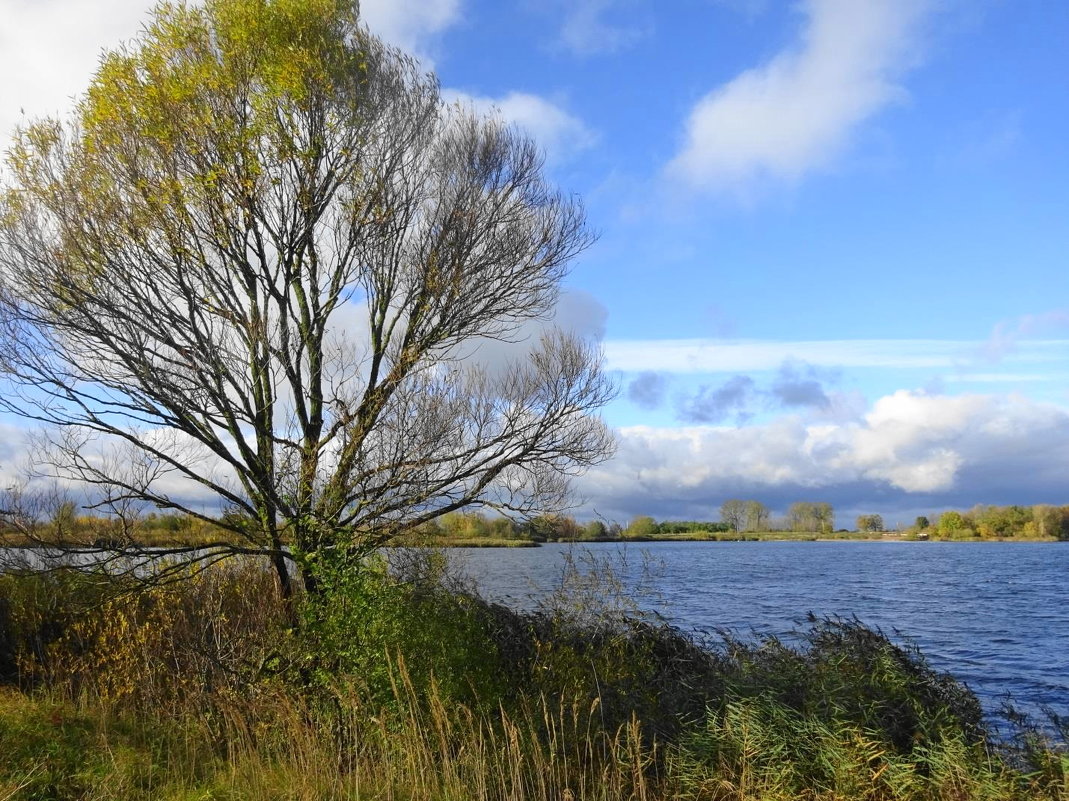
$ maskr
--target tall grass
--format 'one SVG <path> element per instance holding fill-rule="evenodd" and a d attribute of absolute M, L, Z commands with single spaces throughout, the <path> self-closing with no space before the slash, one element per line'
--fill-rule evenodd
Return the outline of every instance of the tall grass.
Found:
<path fill-rule="evenodd" d="M 563 594 L 541 612 L 522 615 L 484 601 L 445 578 L 433 561 L 408 564 L 403 581 L 377 564 L 337 580 L 293 629 L 270 573 L 250 564 L 210 570 L 185 582 L 134 595 L 93 585 L 77 574 L 0 578 L 0 641 L 8 654 L 7 688 L 0 688 L 0 799 L 486 799 L 714 799 L 728 801 L 847 799 L 1060 799 L 1069 799 L 1068 759 L 1034 730 L 1027 746 L 1005 755 L 991 742 L 969 691 L 929 667 L 919 653 L 899 647 L 855 621 L 812 621 L 798 642 L 725 640 L 715 646 L 701 645 L 677 630 L 633 615 L 607 575 L 601 593 L 580 575 L 580 595 Z"/>

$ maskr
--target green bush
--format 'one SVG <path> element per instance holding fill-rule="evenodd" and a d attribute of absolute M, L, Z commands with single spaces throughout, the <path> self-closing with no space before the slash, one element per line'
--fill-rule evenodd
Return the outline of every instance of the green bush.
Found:
<path fill-rule="evenodd" d="M 392 565 L 383 555 L 360 559 L 321 557 L 309 566 L 317 589 L 301 602 L 300 655 L 301 669 L 319 685 L 329 685 L 341 679 L 360 682 L 377 700 L 392 698 L 396 665 L 401 661 L 418 694 L 425 694 L 433 683 L 443 698 L 471 705 L 498 704 L 513 674 L 499 656 L 494 629 L 500 625 L 501 612 L 463 588 L 450 585 L 443 554 L 434 551 L 394 551 Z"/>

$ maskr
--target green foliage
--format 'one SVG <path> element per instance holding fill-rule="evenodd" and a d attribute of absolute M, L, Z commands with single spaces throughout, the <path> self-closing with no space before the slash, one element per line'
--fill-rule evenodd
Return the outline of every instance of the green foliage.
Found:
<path fill-rule="evenodd" d="M 812 619 L 793 644 L 769 637 L 757 643 L 728 638 L 720 669 L 723 673 L 723 691 L 709 700 L 702 722 L 685 730 L 671 754 L 673 769 L 686 777 L 689 786 L 731 788 L 728 798 L 832 798 L 1014 798 L 1019 788 L 1005 766 L 991 758 L 977 698 L 949 676 L 932 670 L 916 649 L 901 647 L 855 621 Z"/>
<path fill-rule="evenodd" d="M 964 518 L 959 512 L 952 510 L 940 515 L 937 527 L 940 534 L 946 536 L 952 535 L 967 528 Z"/>
<path fill-rule="evenodd" d="M 856 521 L 856 527 L 858 531 L 867 532 L 884 532 L 884 524 L 882 516 L 878 514 L 859 515 Z"/>
<path fill-rule="evenodd" d="M 982 742 L 984 738 L 980 705 L 973 694 L 947 674 L 933 670 L 916 649 L 895 645 L 879 632 L 869 629 L 855 620 L 819 619 L 809 616 L 809 627 L 799 632 L 799 642 L 795 646 L 770 636 L 756 646 L 729 638 L 728 651 L 735 664 L 729 682 L 729 696 L 756 697 L 766 695 L 799 712 L 825 720 L 846 720 L 878 736 L 888 746 L 906 754 L 918 743 L 941 740 L 949 731 L 961 735 L 971 742 Z"/>
<path fill-rule="evenodd" d="M 634 518 L 623 532 L 623 536 L 628 539 L 649 539 L 655 537 L 659 532 L 658 526 L 654 518 L 647 516 L 639 516 Z"/>
<path fill-rule="evenodd" d="M 600 520 L 592 520 L 583 527 L 582 534 L 582 539 L 590 541 L 597 541 L 604 540 L 609 538 L 608 528 L 605 523 Z"/>
<path fill-rule="evenodd" d="M 489 538 L 501 540 L 506 539 L 522 539 L 524 535 L 520 527 L 510 518 L 499 516 L 489 518 L 477 512 L 452 512 L 424 526 L 416 538 L 428 539 L 432 541 L 439 538 L 446 542 Z"/>
<path fill-rule="evenodd" d="M 573 541 L 583 538 L 583 529 L 572 517 L 560 514 L 543 514 L 531 519 L 524 527 L 528 537 L 537 542 L 556 541 Z"/>
<path fill-rule="evenodd" d="M 524 698 L 561 698 L 596 711 L 598 730 L 613 732 L 637 716 L 646 735 L 674 735 L 685 718 L 700 713 L 703 698 L 718 681 L 716 671 L 711 668 L 717 658 L 682 633 L 642 611 L 638 599 L 654 600 L 659 565 L 644 556 L 637 563 L 626 553 L 606 559 L 588 551 L 567 551 L 558 581 L 533 614 L 515 618 L 513 634 L 529 638 L 531 644 L 512 653 L 522 653 L 526 665 L 523 674 Z"/>
<path fill-rule="evenodd" d="M 497 704 L 510 674 L 500 660 L 491 634 L 495 621 L 490 607 L 462 588 L 450 585 L 443 554 L 432 551 L 404 551 L 396 553 L 393 566 L 382 556 L 370 556 L 359 561 L 322 552 L 309 562 L 307 571 L 317 589 L 301 603 L 299 668 L 319 685 L 328 686 L 340 679 L 359 682 L 380 702 L 391 694 L 395 667 L 403 662 L 418 693 L 424 696 L 433 684 L 445 699 L 470 704 Z"/>
<path fill-rule="evenodd" d="M 657 524 L 657 531 L 659 535 L 666 535 L 683 533 L 688 534 L 727 532 L 732 530 L 730 525 L 722 522 L 698 521 L 666 520 Z"/>
<path fill-rule="evenodd" d="M 975 529 L 979 536 L 986 539 L 997 538 L 1006 538 L 1022 532 L 1032 522 L 1033 514 L 1031 509 L 1016 505 L 1005 507 L 999 507 L 979 505 L 969 512 L 971 528 Z"/>
<path fill-rule="evenodd" d="M 989 801 L 1028 798 L 1055 797 L 1022 789 L 1013 775 L 978 746 L 956 735 L 934 744 L 917 746 L 909 755 L 889 748 L 878 734 L 848 721 L 811 716 L 767 696 L 736 698 L 708 715 L 701 726 L 690 729 L 669 756 L 670 769 L 686 788 L 722 788 L 712 798 L 772 800 L 810 798 L 849 799 L 908 799 L 915 801 L 982 799 Z M 685 797 L 702 797 L 699 791 Z"/>
<path fill-rule="evenodd" d="M 0 798 L 16 801 L 80 801 L 84 799 L 113 799 L 127 801 L 155 801 L 162 798 L 186 799 L 185 791 L 202 783 L 215 772 L 220 761 L 209 739 L 187 737 L 177 722 L 148 716 L 117 719 L 59 699 L 45 697 L 35 698 L 0 687 Z"/>

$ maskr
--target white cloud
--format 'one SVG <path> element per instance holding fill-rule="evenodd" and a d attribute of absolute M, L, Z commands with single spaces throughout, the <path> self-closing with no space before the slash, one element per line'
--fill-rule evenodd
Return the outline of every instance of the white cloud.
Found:
<path fill-rule="evenodd" d="M 599 343 L 604 334 L 608 311 L 596 297 L 581 290 L 572 289 L 561 292 L 549 318 L 524 321 L 504 339 L 498 338 L 480 338 L 467 341 L 454 355 L 467 363 L 487 371 L 492 375 L 499 375 L 510 366 L 525 361 L 541 343 L 542 337 L 555 329 L 561 330 L 590 343 Z"/>
<path fill-rule="evenodd" d="M 1009 355 L 1019 351 L 1025 340 L 1029 340 L 1040 334 L 1069 329 L 1069 308 L 1060 308 L 1000 321 L 994 326 L 988 339 L 979 350 L 980 357 L 991 362 L 997 362 Z"/>
<path fill-rule="evenodd" d="M 18 482 L 23 476 L 24 461 L 28 446 L 26 430 L 20 426 L 0 420 L 0 492 Z"/>
<path fill-rule="evenodd" d="M 417 56 L 429 65 L 430 60 L 426 52 L 434 37 L 456 22 L 460 18 L 461 0 L 408 0 L 404 2 L 397 0 L 361 0 L 360 5 L 361 18 L 371 31 L 389 43 Z"/>
<path fill-rule="evenodd" d="M 470 106 L 480 113 L 495 115 L 527 132 L 545 151 L 551 161 L 562 161 L 591 146 L 595 140 L 595 135 L 579 119 L 552 102 L 540 96 L 521 92 L 511 92 L 500 98 L 493 98 L 471 95 L 454 89 L 445 89 L 442 96 L 449 102 Z"/>
<path fill-rule="evenodd" d="M 950 368 L 962 361 L 965 355 L 976 347 L 976 342 L 943 340 L 860 340 L 774 341 L 694 339 L 674 340 L 609 340 L 604 345 L 609 368 L 633 373 L 654 370 L 674 373 L 739 372 L 777 369 L 786 361 L 802 362 L 815 367 L 944 368 Z M 1044 353 L 1038 353 L 1035 358 L 1042 358 Z"/>
<path fill-rule="evenodd" d="M 6 150 L 14 128 L 24 120 L 19 109 L 24 111 L 26 121 L 43 116 L 66 116 L 73 107 L 73 98 L 83 93 L 97 67 L 101 53 L 135 37 L 154 4 L 151 0 L 101 0 L 91 3 L 68 0 L 0 0 L 0 101 L 0 151 Z"/>
<path fill-rule="evenodd" d="M 620 429 L 618 457 L 586 475 L 579 486 L 589 505 L 607 517 L 624 520 L 641 513 L 663 518 L 710 519 L 725 497 L 755 498 L 782 512 L 794 500 L 827 500 L 841 510 L 893 512 L 903 509 L 965 507 L 980 503 L 1064 502 L 1064 476 L 1069 470 L 1069 411 L 1014 396 L 932 396 L 922 392 L 900 391 L 878 400 L 860 420 L 813 423 L 793 414 L 765 424 L 742 427 L 699 426 L 668 428 L 641 426 Z"/>
<path fill-rule="evenodd" d="M 1023 383 L 1046 382 L 1057 380 L 1064 380 L 1064 377 L 1051 374 L 1019 373 L 962 373 L 944 376 L 944 381 L 959 383 L 1011 383 L 1016 384 Z"/>
<path fill-rule="evenodd" d="M 901 101 L 906 93 L 897 80 L 913 61 L 917 28 L 929 0 L 805 0 L 806 21 L 801 41 L 761 66 L 748 70 L 700 99 L 687 122 L 685 144 L 668 167 L 668 175 L 690 187 L 750 194 L 754 181 L 797 180 L 809 172 L 827 165 L 843 148 L 855 128 L 889 104 Z"/>

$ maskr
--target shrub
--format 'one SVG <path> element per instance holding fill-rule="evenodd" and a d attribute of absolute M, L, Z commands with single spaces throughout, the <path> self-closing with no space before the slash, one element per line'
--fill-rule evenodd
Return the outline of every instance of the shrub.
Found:
<path fill-rule="evenodd" d="M 444 556 L 439 552 L 420 550 L 397 550 L 388 558 L 375 556 L 361 560 L 320 558 L 310 566 L 318 589 L 301 603 L 301 670 L 319 686 L 329 685 L 341 678 L 358 681 L 377 699 L 389 698 L 393 689 L 393 666 L 402 660 L 415 687 L 422 695 L 434 684 L 444 698 L 460 703 L 497 705 L 502 696 L 506 681 L 512 677 L 507 664 L 500 659 L 496 641 L 509 639 L 496 629 L 516 626 L 504 609 L 488 604 L 448 573 Z"/>
<path fill-rule="evenodd" d="M 0 575 L 0 683 L 27 688 L 43 683 L 57 681 L 55 658 L 57 643 L 69 635 L 74 624 L 94 613 L 121 589 L 121 580 L 108 578 L 71 569 L 62 568 L 46 572 L 13 572 Z M 85 644 L 75 638 L 66 643 L 68 647 L 84 652 Z"/>
<path fill-rule="evenodd" d="M 273 576 L 256 562 L 233 563 L 190 575 L 176 583 L 140 589 L 132 578 L 66 570 L 38 574 L 0 576 L 0 651 L 6 649 L 17 670 L 7 679 L 23 687 L 44 686 L 66 697 L 90 696 L 125 709 L 153 709 L 168 716 L 186 709 L 202 712 L 215 708 L 223 698 L 234 699 L 247 692 L 284 640 L 285 610 Z"/>

